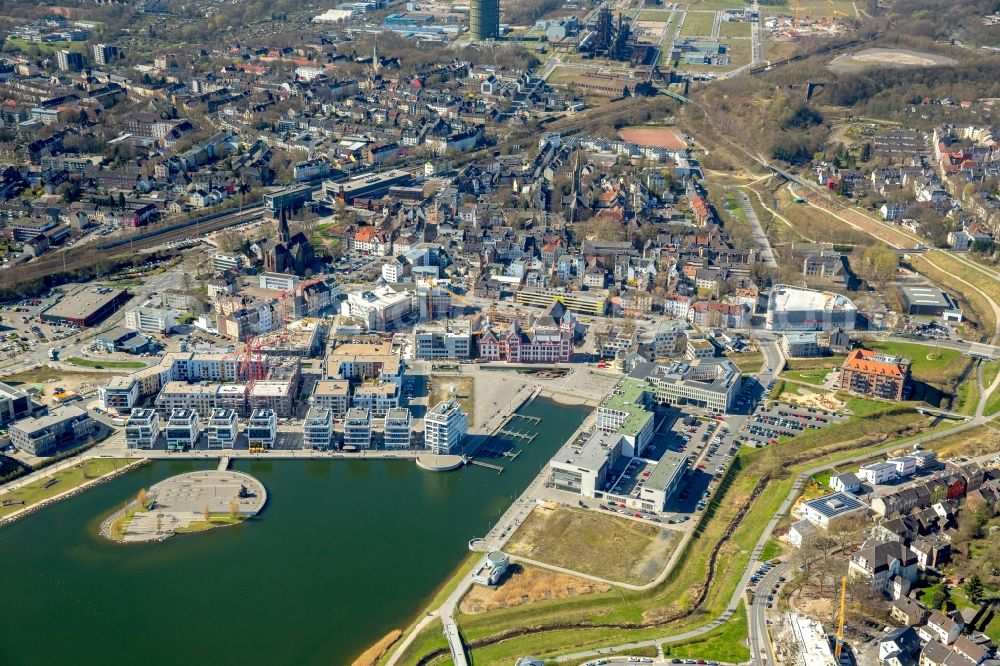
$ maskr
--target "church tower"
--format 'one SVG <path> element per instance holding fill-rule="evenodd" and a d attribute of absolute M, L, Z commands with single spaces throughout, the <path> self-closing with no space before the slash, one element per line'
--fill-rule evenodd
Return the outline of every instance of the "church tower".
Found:
<path fill-rule="evenodd" d="M 377 39 L 374 43 L 373 48 L 372 64 L 373 72 L 377 75 L 381 73 L 382 65 L 378 54 L 377 43 Z"/>
<path fill-rule="evenodd" d="M 287 244 L 289 241 L 291 236 L 287 218 L 286 210 L 282 207 L 279 218 L 279 228 L 278 226 L 279 239 L 282 244 Z"/>

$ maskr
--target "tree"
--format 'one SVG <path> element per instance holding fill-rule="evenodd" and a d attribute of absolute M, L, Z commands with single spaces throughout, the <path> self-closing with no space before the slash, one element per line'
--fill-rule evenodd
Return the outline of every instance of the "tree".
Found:
<path fill-rule="evenodd" d="M 236 500 L 232 500 L 229 507 L 230 513 L 231 518 L 235 519 L 238 515 L 238 503 Z"/>
<path fill-rule="evenodd" d="M 983 582 L 978 574 L 972 574 L 963 584 L 963 590 L 970 601 L 978 605 L 983 600 L 985 592 Z"/>
<path fill-rule="evenodd" d="M 885 283 L 897 274 L 899 263 L 899 257 L 893 250 L 883 245 L 877 244 L 869 247 L 864 251 L 859 268 L 861 273 L 873 288 L 881 289 Z"/>
<path fill-rule="evenodd" d="M 205 505 L 203 509 L 203 516 L 205 521 L 208 522 L 210 521 L 210 513 L 209 506 Z"/>
<path fill-rule="evenodd" d="M 949 591 L 946 585 L 942 583 L 939 587 L 935 588 L 928 599 L 928 606 L 931 608 L 946 608 L 950 600 L 950 596 Z"/>

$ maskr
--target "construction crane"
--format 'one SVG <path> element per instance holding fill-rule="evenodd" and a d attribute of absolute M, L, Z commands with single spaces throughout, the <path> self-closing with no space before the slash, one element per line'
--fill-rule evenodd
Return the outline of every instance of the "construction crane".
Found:
<path fill-rule="evenodd" d="M 847 576 L 842 577 L 838 626 L 836 637 L 835 654 L 835 660 L 839 663 L 844 642 L 845 628 Z"/>
<path fill-rule="evenodd" d="M 793 30 L 797 30 L 800 24 L 800 15 L 802 7 L 801 6 L 801 0 L 796 0 L 794 8 L 795 18 L 793 24 Z"/>

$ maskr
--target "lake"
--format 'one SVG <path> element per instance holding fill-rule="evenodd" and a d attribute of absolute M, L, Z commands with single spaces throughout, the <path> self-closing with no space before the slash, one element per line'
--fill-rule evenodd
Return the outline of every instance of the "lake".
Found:
<path fill-rule="evenodd" d="M 39 512 L 0 530 L 0 558 L 5 570 L 3 628 L 0 662 L 8 666 L 72 663 L 78 665 L 119 663 L 164 664 L 345 664 L 393 628 L 404 628 L 466 555 L 468 538 L 482 536 L 586 416 L 590 409 L 537 399 L 519 412 L 543 419 L 537 426 L 520 419 L 516 429 L 539 434 L 513 462 L 503 461 L 504 473 L 476 467 L 438 474 L 421 471 L 412 461 L 278 460 L 235 460 L 232 468 L 252 474 L 265 484 L 270 500 L 260 516 L 239 526 L 180 536 L 156 544 L 116 545 L 96 534 L 100 520 L 143 488 L 179 472 L 215 467 L 210 461 L 158 461 Z"/>

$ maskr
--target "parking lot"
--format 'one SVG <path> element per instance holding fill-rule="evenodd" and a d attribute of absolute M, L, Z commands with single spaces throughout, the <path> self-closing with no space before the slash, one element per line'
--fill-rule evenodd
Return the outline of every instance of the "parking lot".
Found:
<path fill-rule="evenodd" d="M 759 445 L 775 444 L 780 437 L 795 436 L 809 430 L 823 427 L 832 423 L 840 423 L 846 421 L 847 417 L 817 408 L 798 406 L 787 403 L 773 403 L 767 407 L 761 406 L 747 421 L 741 430 L 741 436 Z"/>

